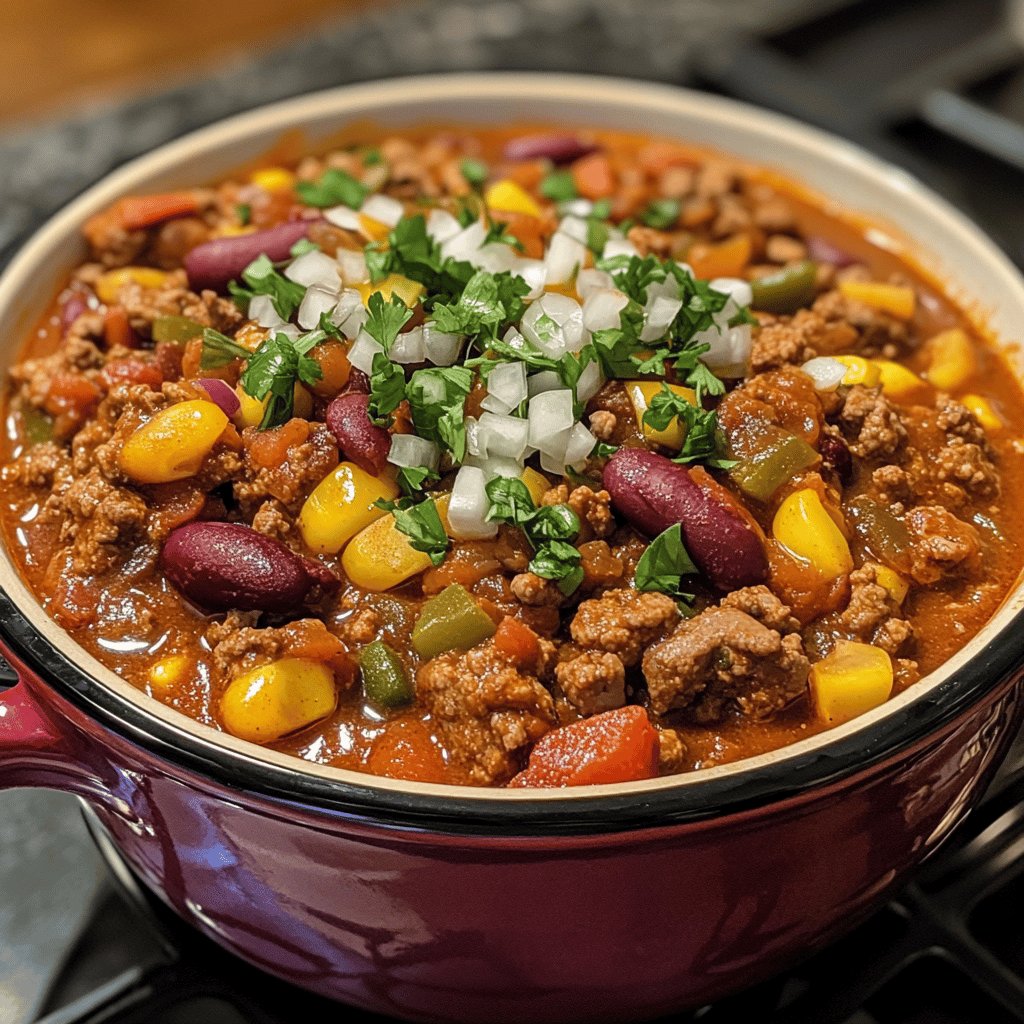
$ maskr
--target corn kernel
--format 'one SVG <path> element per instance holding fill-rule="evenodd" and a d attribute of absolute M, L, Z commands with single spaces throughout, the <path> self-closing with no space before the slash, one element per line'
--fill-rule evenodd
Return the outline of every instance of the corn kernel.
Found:
<path fill-rule="evenodd" d="M 198 472 L 205 458 L 223 432 L 228 423 L 227 415 L 211 401 L 191 400 L 170 406 L 162 410 L 127 438 L 120 455 L 120 467 L 135 482 L 146 484 L 164 483 L 187 478 Z"/>
<path fill-rule="evenodd" d="M 961 403 L 971 411 L 984 429 L 989 433 L 997 433 L 1005 427 L 1004 422 L 989 400 L 980 395 L 972 393 L 964 395 L 960 398 Z"/>
<path fill-rule="evenodd" d="M 349 541 L 343 552 L 342 567 L 351 583 L 366 590 L 378 592 L 387 590 L 427 570 L 432 564 L 429 555 L 413 548 L 410 538 L 399 530 L 392 515 L 385 515 L 364 528 Z M 447 533 L 446 510 L 451 495 L 446 494 L 436 499 L 438 512 Z"/>
<path fill-rule="evenodd" d="M 394 500 L 398 495 L 398 488 L 388 480 L 370 475 L 351 462 L 341 462 L 312 492 L 301 510 L 298 523 L 303 540 L 310 549 L 317 552 L 336 553 L 358 532 L 387 513 L 374 504 L 379 499 Z"/>
<path fill-rule="evenodd" d="M 677 418 L 673 418 L 663 430 L 657 430 L 643 422 L 643 417 L 653 399 L 664 387 L 661 381 L 627 381 L 624 386 L 633 407 L 637 422 L 641 427 L 645 439 L 677 450 L 681 448 L 686 434 L 686 426 Z M 669 389 L 692 405 L 697 405 L 696 393 L 692 389 L 678 385 L 668 384 Z"/>
<path fill-rule="evenodd" d="M 535 505 L 539 506 L 544 495 L 551 486 L 548 480 L 544 475 L 530 467 L 526 467 L 522 473 L 521 478 L 528 490 Z"/>
<path fill-rule="evenodd" d="M 912 402 L 925 399 L 929 393 L 928 384 L 906 366 L 889 360 L 879 359 L 871 361 L 879 369 L 880 376 L 879 383 L 885 395 L 899 402 Z"/>
<path fill-rule="evenodd" d="M 215 230 L 212 234 L 216 237 L 233 237 L 247 235 L 255 232 L 256 228 L 252 225 L 224 224 Z"/>
<path fill-rule="evenodd" d="M 232 735 L 257 743 L 267 743 L 300 729 L 330 714 L 336 706 L 337 695 L 333 671 L 321 662 L 300 658 L 284 658 L 250 671 L 232 680 L 222 696 L 220 710 L 225 727 Z"/>
<path fill-rule="evenodd" d="M 270 167 L 254 171 L 250 177 L 250 181 L 255 185 L 269 192 L 285 192 L 293 189 L 296 181 L 294 173 L 282 167 Z"/>
<path fill-rule="evenodd" d="M 900 319 L 908 320 L 913 317 L 916 307 L 916 295 L 912 287 L 873 282 L 843 281 L 837 285 L 840 293 L 849 298 L 892 315 Z"/>
<path fill-rule="evenodd" d="M 148 677 L 152 691 L 156 695 L 165 695 L 184 680 L 192 664 L 191 660 L 187 655 L 178 654 L 168 656 L 153 664 L 149 669 Z"/>
<path fill-rule="evenodd" d="M 959 328 L 952 328 L 934 336 L 925 344 L 931 362 L 924 374 L 932 385 L 943 391 L 954 391 L 964 386 L 976 374 L 978 367 L 977 357 L 974 345 L 969 336 Z"/>
<path fill-rule="evenodd" d="M 890 568 L 879 564 L 874 565 L 876 583 L 887 591 L 896 604 L 901 605 L 909 592 L 909 584 L 902 576 Z"/>
<path fill-rule="evenodd" d="M 542 212 L 538 204 L 531 195 L 515 182 L 510 179 L 503 179 L 493 184 L 486 190 L 484 198 L 486 206 L 490 209 L 510 213 L 519 213 L 534 217 L 540 217 Z"/>
<path fill-rule="evenodd" d="M 375 283 L 365 283 L 358 286 L 364 305 L 368 305 L 370 295 L 375 292 L 380 292 L 385 302 L 390 301 L 392 295 L 396 295 L 410 308 L 418 302 L 425 290 L 423 285 L 399 274 L 392 274 Z"/>
<path fill-rule="evenodd" d="M 881 379 L 881 369 L 873 362 L 859 356 L 851 355 L 841 355 L 833 358 L 848 368 L 840 384 L 846 386 L 862 385 L 870 388 L 878 385 Z"/>
<path fill-rule="evenodd" d="M 96 294 L 103 302 L 109 305 L 117 302 L 120 289 L 131 282 L 147 289 L 159 288 L 167 280 L 168 274 L 163 271 L 146 267 L 123 267 L 100 274 L 95 285 Z"/>
<path fill-rule="evenodd" d="M 840 640 L 829 656 L 812 666 L 809 681 L 812 698 L 818 717 L 830 725 L 837 725 L 850 720 L 884 703 L 892 693 L 894 677 L 891 658 L 885 651 L 871 645 L 852 641 Z"/>
<path fill-rule="evenodd" d="M 851 572 L 853 563 L 848 543 L 816 492 L 810 489 L 801 489 L 789 495 L 781 504 L 774 517 L 772 531 L 775 539 L 795 557 L 810 564 L 825 578 L 830 579 Z"/>

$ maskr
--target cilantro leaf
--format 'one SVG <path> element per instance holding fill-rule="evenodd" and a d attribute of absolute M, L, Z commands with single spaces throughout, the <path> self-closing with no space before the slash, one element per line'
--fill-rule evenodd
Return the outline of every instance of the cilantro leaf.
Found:
<path fill-rule="evenodd" d="M 645 225 L 660 230 L 665 230 L 675 225 L 680 213 L 681 205 L 678 200 L 670 198 L 654 199 L 641 214 L 640 218 Z"/>
<path fill-rule="evenodd" d="M 601 218 L 591 215 L 587 220 L 587 229 L 586 246 L 595 254 L 600 254 L 604 249 L 610 237 L 610 228 Z"/>
<path fill-rule="evenodd" d="M 591 217 L 600 220 L 606 220 L 611 216 L 612 210 L 612 204 L 610 198 L 603 198 L 594 202 L 591 211 Z"/>
<path fill-rule="evenodd" d="M 390 301 L 386 303 L 381 292 L 372 292 L 367 303 L 368 314 L 363 326 L 364 330 L 382 346 L 384 353 L 388 353 L 398 334 L 412 316 L 412 312 L 398 295 L 392 294 Z"/>
<path fill-rule="evenodd" d="M 528 566 L 528 570 L 543 578 L 554 580 L 560 591 L 567 596 L 575 591 L 582 581 L 584 574 L 581 564 L 582 557 L 578 549 L 568 542 L 560 540 L 553 540 L 540 545 Z"/>
<path fill-rule="evenodd" d="M 635 586 L 638 591 L 657 591 L 678 597 L 691 597 L 682 591 L 682 577 L 700 573 L 683 543 L 681 524 L 674 524 L 653 539 L 637 563 L 635 573 Z"/>
<path fill-rule="evenodd" d="M 499 477 L 492 478 L 486 485 L 485 489 L 490 503 L 490 507 L 486 517 L 487 521 L 496 521 L 524 527 L 536 510 L 532 497 L 527 487 L 519 477 Z"/>
<path fill-rule="evenodd" d="M 345 205 L 353 209 L 359 209 L 370 190 L 346 172 L 337 168 L 330 168 L 315 182 L 301 181 L 296 184 L 296 192 L 305 205 L 322 208 Z"/>
<path fill-rule="evenodd" d="M 372 422 L 378 426 L 387 427 L 391 425 L 393 413 L 405 398 L 405 390 L 406 384 L 404 372 L 400 366 L 390 361 L 384 353 L 376 352 L 372 360 L 370 382 L 370 397 L 367 411 Z"/>
<path fill-rule="evenodd" d="M 290 255 L 292 258 L 296 258 L 306 253 L 313 251 L 320 251 L 320 246 L 308 238 L 302 237 L 291 246 Z"/>
<path fill-rule="evenodd" d="M 397 481 L 404 495 L 412 496 L 422 490 L 426 484 L 436 482 L 440 479 L 438 473 L 426 466 L 419 466 L 415 467 L 399 467 L 396 475 Z"/>
<path fill-rule="evenodd" d="M 519 319 L 525 308 L 523 297 L 529 292 L 529 286 L 523 279 L 506 271 L 495 274 L 485 270 L 477 270 L 467 282 L 456 303 L 435 304 L 431 317 L 438 330 L 449 333 L 496 339 L 498 330 L 504 323 Z"/>
<path fill-rule="evenodd" d="M 543 505 L 535 511 L 528 524 L 527 531 L 531 541 L 550 540 L 567 541 L 579 536 L 581 525 L 578 516 L 568 504 Z"/>
<path fill-rule="evenodd" d="M 228 290 L 238 306 L 247 314 L 250 300 L 257 295 L 266 295 L 271 297 L 275 309 L 279 316 L 286 321 L 290 319 L 302 301 L 306 291 L 305 287 L 289 280 L 280 274 L 266 254 L 261 254 L 243 270 L 241 276 L 246 288 L 233 281 L 228 283 Z"/>
<path fill-rule="evenodd" d="M 212 369 L 226 365 L 236 359 L 249 359 L 253 353 L 239 345 L 226 335 L 212 328 L 204 328 L 202 335 L 203 345 L 200 362 L 200 368 L 205 369 Z"/>
<path fill-rule="evenodd" d="M 519 251 L 524 251 L 524 245 L 515 235 L 508 232 L 506 223 L 497 221 L 491 221 L 488 226 L 487 232 L 481 246 L 491 243 L 495 243 L 506 244 Z"/>
<path fill-rule="evenodd" d="M 487 165 L 479 160 L 468 158 L 464 158 L 460 165 L 460 172 L 467 183 L 472 187 L 478 189 L 486 182 L 489 173 Z"/>
<path fill-rule="evenodd" d="M 455 462 L 461 463 L 466 455 L 465 402 L 472 386 L 474 372 L 462 366 L 419 369 L 412 374 L 406 389 L 415 432 L 421 437 L 441 444 L 451 452 Z"/>
<path fill-rule="evenodd" d="M 252 209 L 251 204 L 245 203 L 236 204 L 235 211 L 238 221 L 241 226 L 247 226 L 250 222 L 252 214 Z"/>
<path fill-rule="evenodd" d="M 669 425 L 672 420 L 678 417 L 687 423 L 690 413 L 694 408 L 693 404 L 669 388 L 668 384 L 663 382 L 661 390 L 654 394 L 642 418 L 644 424 L 657 431 L 664 431 Z"/>
<path fill-rule="evenodd" d="M 556 202 L 565 202 L 577 199 L 579 194 L 576 188 L 572 173 L 566 170 L 553 170 L 544 177 L 540 184 L 540 191 L 542 195 Z"/>
<path fill-rule="evenodd" d="M 410 538 L 410 544 L 416 550 L 428 554 L 433 565 L 440 565 L 444 558 L 449 545 L 449 539 L 440 518 L 435 501 L 429 498 L 408 508 L 395 507 L 392 511 L 396 528 Z"/>
<path fill-rule="evenodd" d="M 248 364 L 240 379 L 241 387 L 252 397 L 261 401 L 269 397 L 260 426 L 262 431 L 286 422 L 292 416 L 295 384 L 299 382 L 311 385 L 320 379 L 322 371 L 318 362 L 306 354 L 324 338 L 324 332 L 315 330 L 294 341 L 284 334 L 277 334 L 267 339 L 249 358 Z"/>
<path fill-rule="evenodd" d="M 369 148 L 363 155 L 362 160 L 363 166 L 367 167 L 377 165 L 384 163 L 384 157 L 380 150 L 376 148 Z"/>

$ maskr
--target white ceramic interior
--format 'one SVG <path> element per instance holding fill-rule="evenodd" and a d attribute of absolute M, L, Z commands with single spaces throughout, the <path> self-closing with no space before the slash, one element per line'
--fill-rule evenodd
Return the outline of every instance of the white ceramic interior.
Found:
<path fill-rule="evenodd" d="M 607 78 L 543 74 L 501 73 L 418 77 L 339 88 L 255 110 L 188 135 L 122 167 L 68 205 L 33 236 L 0 279 L 0 321 L 7 326 L 2 360 L 7 364 L 85 251 L 78 231 L 85 220 L 124 194 L 154 192 L 214 181 L 262 155 L 287 132 L 300 128 L 312 152 L 351 122 L 368 120 L 395 130 L 425 122 L 449 122 L 485 126 L 512 120 L 649 132 L 704 145 L 777 169 L 842 206 L 892 227 L 892 236 L 877 235 L 876 244 L 909 247 L 921 264 L 949 283 L 951 292 L 984 314 L 995 335 L 1008 346 L 1017 374 L 1024 372 L 1015 347 L 1024 335 L 1024 281 L 1006 257 L 965 217 L 908 175 L 837 138 L 757 108 L 687 90 Z M 948 663 L 887 704 L 843 726 L 773 752 L 725 766 L 645 782 L 567 790 L 480 790 L 403 782 L 309 764 L 241 741 L 199 724 L 138 691 L 70 641 L 38 605 L 4 553 L 0 557 L 0 582 L 37 628 L 115 694 L 205 745 L 228 748 L 240 755 L 330 779 L 414 793 L 522 801 L 557 801 L 698 785 L 723 774 L 746 773 L 809 752 L 863 729 L 921 699 L 995 636 L 1024 603 L 1020 585 L 989 624 Z"/>

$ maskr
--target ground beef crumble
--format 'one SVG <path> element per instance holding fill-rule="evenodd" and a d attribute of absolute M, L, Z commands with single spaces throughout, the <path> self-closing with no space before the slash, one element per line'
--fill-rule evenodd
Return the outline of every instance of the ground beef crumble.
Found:
<path fill-rule="evenodd" d="M 626 667 L 638 664 L 645 648 L 661 636 L 679 620 L 679 613 L 674 601 L 666 595 L 654 592 L 644 593 L 627 589 L 607 591 L 601 597 L 585 601 L 581 603 L 570 625 L 572 639 L 583 648 L 617 654 Z"/>

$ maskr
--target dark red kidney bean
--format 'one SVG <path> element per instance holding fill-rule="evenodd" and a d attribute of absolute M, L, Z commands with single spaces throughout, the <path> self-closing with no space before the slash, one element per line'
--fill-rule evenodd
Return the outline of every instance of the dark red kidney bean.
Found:
<path fill-rule="evenodd" d="M 249 234 L 214 239 L 196 246 L 185 255 L 184 264 L 191 288 L 196 291 L 204 288 L 223 291 L 231 280 L 238 278 L 247 265 L 263 253 L 274 262 L 287 259 L 294 244 L 306 236 L 310 228 L 316 221 L 302 220 L 289 222 Z"/>
<path fill-rule="evenodd" d="M 850 254 L 841 249 L 829 240 L 819 236 L 812 236 L 807 239 L 808 254 L 813 261 L 821 263 L 827 263 L 840 268 L 848 267 L 857 261 Z"/>
<path fill-rule="evenodd" d="M 556 164 L 569 163 L 598 149 L 595 143 L 588 143 L 569 133 L 543 133 L 518 137 L 507 142 L 503 149 L 504 159 L 518 161 L 547 158 Z"/>
<path fill-rule="evenodd" d="M 277 612 L 294 610 L 316 585 L 331 590 L 341 583 L 322 563 L 300 557 L 283 544 L 244 525 L 220 522 L 201 521 L 187 524 L 172 531 L 163 544 L 159 563 L 167 578 L 192 602 L 208 611 L 249 610 Z"/>
<path fill-rule="evenodd" d="M 373 475 L 379 475 L 386 466 L 391 444 L 391 437 L 388 431 L 372 423 L 368 413 L 369 395 L 357 391 L 337 396 L 326 408 L 325 422 L 337 441 L 343 456 Z"/>
<path fill-rule="evenodd" d="M 817 445 L 825 468 L 834 471 L 844 485 L 851 484 L 854 474 L 854 467 L 852 457 L 846 442 L 842 438 L 829 434 L 822 434 Z"/>
<path fill-rule="evenodd" d="M 342 390 L 341 395 L 355 393 L 370 394 L 371 384 L 369 377 L 362 371 L 352 366 L 348 380 Z"/>
<path fill-rule="evenodd" d="M 680 524 L 687 549 L 704 576 L 719 589 L 730 590 L 762 582 L 767 578 L 768 564 L 760 538 L 738 513 L 695 482 L 685 467 L 645 449 L 623 446 L 609 460 L 604 469 L 603 480 L 615 510 L 652 538 L 676 523 Z"/>
<path fill-rule="evenodd" d="M 84 297 L 76 293 L 70 296 L 61 307 L 60 316 L 62 335 L 66 335 L 73 323 L 82 313 L 86 312 L 88 307 Z"/>

